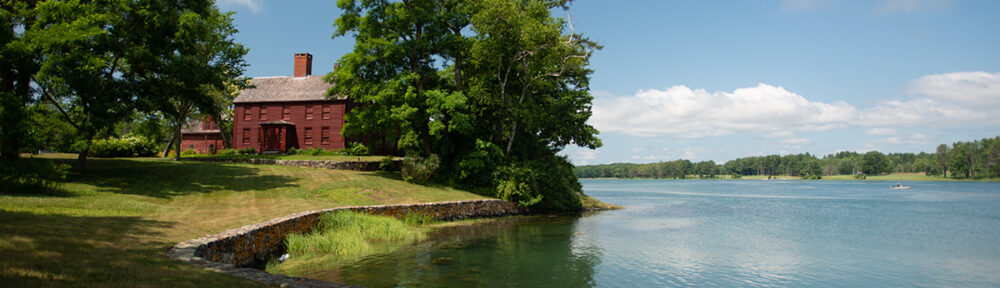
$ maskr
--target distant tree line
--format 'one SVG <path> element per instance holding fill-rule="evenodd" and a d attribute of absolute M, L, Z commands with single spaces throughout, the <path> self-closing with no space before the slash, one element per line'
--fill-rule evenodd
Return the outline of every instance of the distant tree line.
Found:
<path fill-rule="evenodd" d="M 702 178 L 711 178 L 721 175 L 748 176 L 800 176 L 804 178 L 818 179 L 823 176 L 838 175 L 879 175 L 897 172 L 906 173 L 924 173 L 931 176 L 941 176 L 966 179 L 974 179 L 1000 177 L 1000 136 L 968 142 L 957 142 L 951 145 L 941 144 L 934 153 L 894 153 L 886 154 L 876 151 L 862 153 L 845 151 L 819 158 L 810 154 L 773 155 L 738 158 L 719 165 L 712 161 L 695 162 L 680 160 L 643 164 L 621 163 L 598 165 L 578 166 L 574 170 L 577 176 L 583 178 L 682 178 L 689 175 L 695 175 Z"/>

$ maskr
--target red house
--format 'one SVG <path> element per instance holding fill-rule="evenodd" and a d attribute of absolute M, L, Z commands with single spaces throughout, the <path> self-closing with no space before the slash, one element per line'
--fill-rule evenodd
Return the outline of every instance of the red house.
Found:
<path fill-rule="evenodd" d="M 251 87 L 241 92 L 234 101 L 233 128 L 233 148 L 239 149 L 254 148 L 260 153 L 273 153 L 284 152 L 290 148 L 306 148 L 341 149 L 345 147 L 345 139 L 341 133 L 345 114 L 350 110 L 346 97 L 327 99 L 327 90 L 333 86 L 323 80 L 323 76 L 311 76 L 312 55 L 307 53 L 297 53 L 294 57 L 294 76 L 258 77 L 251 79 Z M 183 137 L 182 147 L 200 147 L 199 144 L 189 143 L 187 132 Z M 195 140 L 197 135 L 193 130 L 191 139 Z M 219 133 L 216 127 L 215 134 Z"/>
<path fill-rule="evenodd" d="M 201 154 L 210 154 L 215 153 L 218 149 L 222 149 L 226 148 L 218 125 L 210 118 L 203 120 L 194 120 L 189 122 L 182 129 L 182 141 L 181 145 L 183 150 L 194 150 Z"/>
<path fill-rule="evenodd" d="M 236 149 L 254 148 L 261 153 L 270 152 L 283 152 L 290 148 L 306 148 L 341 149 L 345 147 L 345 139 L 341 134 L 345 115 L 349 109 L 346 97 L 327 100 L 327 90 L 333 86 L 323 80 L 323 76 L 311 76 L 312 55 L 307 53 L 296 53 L 294 59 L 294 74 L 290 77 L 258 77 L 251 80 L 252 87 L 241 92 L 234 101 L 234 114 L 233 143 Z"/>

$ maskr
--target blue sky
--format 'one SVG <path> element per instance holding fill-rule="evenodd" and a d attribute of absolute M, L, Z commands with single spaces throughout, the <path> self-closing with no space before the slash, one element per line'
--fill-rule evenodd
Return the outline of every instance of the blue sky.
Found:
<path fill-rule="evenodd" d="M 599 129 L 605 146 L 595 151 L 571 147 L 564 151 L 577 165 L 622 162 L 644 163 L 680 159 L 725 161 L 741 157 L 805 152 L 822 155 L 843 151 L 917 152 L 934 150 L 938 144 L 1000 136 L 1000 16 L 1000 1 L 898 0 L 844 1 L 821 0 L 729 1 L 597 1 L 577 0 L 569 11 L 575 30 L 606 46 L 592 57 L 592 90 L 595 97 L 592 124 Z M 333 21 L 340 14 L 333 1 L 218 0 L 221 9 L 236 11 L 237 40 L 250 47 L 248 76 L 275 76 L 292 74 L 292 53 L 308 52 L 314 55 L 314 74 L 329 73 L 335 60 L 352 49 L 353 39 L 331 39 Z"/>

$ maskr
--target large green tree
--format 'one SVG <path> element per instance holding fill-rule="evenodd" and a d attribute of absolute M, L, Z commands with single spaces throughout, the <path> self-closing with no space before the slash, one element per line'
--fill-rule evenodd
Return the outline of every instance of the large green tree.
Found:
<path fill-rule="evenodd" d="M 2 0 L 0 4 L 0 161 L 14 161 L 18 159 L 21 152 L 30 133 L 28 122 L 29 116 L 29 104 L 33 102 L 31 82 L 31 77 L 38 71 L 37 54 L 31 48 L 25 37 L 25 27 L 32 26 L 35 21 L 34 10 L 37 1 L 22 1 Z"/>
<path fill-rule="evenodd" d="M 379 139 L 393 139 L 395 146 L 406 153 L 426 157 L 437 154 L 441 162 L 435 178 L 447 183 L 545 209 L 574 209 L 579 207 L 579 185 L 567 160 L 555 154 L 570 143 L 591 148 L 600 146 L 596 130 L 585 123 L 591 114 L 589 87 L 589 57 L 599 46 L 573 31 L 567 21 L 551 16 L 550 11 L 565 6 L 565 1 L 519 1 L 505 0 L 468 2 L 453 0 L 340 0 L 337 6 L 345 11 L 336 21 L 335 37 L 353 36 L 356 41 L 355 50 L 340 59 L 340 66 L 327 78 L 335 84 L 330 95 L 347 95 L 360 106 L 349 114 L 344 129 L 347 136 L 384 135 Z"/>
<path fill-rule="evenodd" d="M 229 39 L 235 31 L 228 14 L 220 13 L 211 0 L 103 0 L 99 1 L 44 1 L 34 8 L 36 22 L 23 28 L 31 49 L 38 54 L 39 71 L 32 77 L 42 97 L 49 102 L 78 133 L 76 149 L 79 153 L 76 170 L 84 170 L 91 143 L 95 136 L 107 132 L 117 123 L 130 117 L 137 111 L 162 111 L 176 119 L 186 117 L 183 111 L 187 104 L 210 107 L 211 98 L 205 91 L 212 87 L 224 89 L 224 82 L 242 73 L 242 57 L 246 50 Z M 173 106 L 164 103 L 181 103 Z"/>

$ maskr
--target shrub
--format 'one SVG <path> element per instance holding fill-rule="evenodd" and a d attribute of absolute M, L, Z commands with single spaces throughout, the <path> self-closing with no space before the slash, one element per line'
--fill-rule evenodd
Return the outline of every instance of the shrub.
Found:
<path fill-rule="evenodd" d="M 237 155 L 239 154 L 238 150 L 234 149 L 223 149 L 218 151 L 217 150 L 217 155 L 222 156 L 232 156 Z"/>
<path fill-rule="evenodd" d="M 358 142 L 354 142 L 344 149 L 342 149 L 342 153 L 349 156 L 360 156 L 369 155 L 369 149 L 363 144 Z"/>
<path fill-rule="evenodd" d="M 802 179 L 807 180 L 818 180 L 822 179 L 822 175 L 808 174 L 802 177 Z"/>
<path fill-rule="evenodd" d="M 13 161 L 3 161 L 0 165 L 0 193 L 23 192 L 44 192 L 53 193 L 58 189 L 70 168 L 68 164 L 58 164 L 50 160 L 44 159 L 18 159 Z"/>
<path fill-rule="evenodd" d="M 866 175 L 864 174 L 858 173 L 860 174 L 855 174 L 854 177 L 855 179 L 860 180 L 864 180 L 866 179 Z"/>
<path fill-rule="evenodd" d="M 254 148 L 247 148 L 243 149 L 239 149 L 238 152 L 241 155 L 255 155 L 256 153 L 256 149 Z"/>
<path fill-rule="evenodd" d="M 301 150 L 294 147 L 287 149 L 285 153 L 287 155 L 292 155 L 299 154 Z"/>
<path fill-rule="evenodd" d="M 408 182 L 419 184 L 424 184 L 429 180 L 440 165 L 440 160 L 439 156 L 433 154 L 426 158 L 416 157 L 405 157 L 401 171 L 403 179 Z"/>
<path fill-rule="evenodd" d="M 307 154 L 315 156 L 315 155 L 319 155 L 325 151 L 323 148 L 312 147 L 307 149 Z"/>
<path fill-rule="evenodd" d="M 391 156 L 386 156 L 380 160 L 379 166 L 379 170 L 387 171 L 392 170 L 393 166 L 393 160 Z"/>
<path fill-rule="evenodd" d="M 100 139 L 93 142 L 90 147 L 90 154 L 97 157 L 145 157 L 154 156 L 157 152 L 157 148 L 155 143 L 147 138 L 130 134 L 117 138 Z"/>
<path fill-rule="evenodd" d="M 191 149 L 188 149 L 181 152 L 181 156 L 195 156 L 199 154 L 195 151 L 196 150 Z"/>

